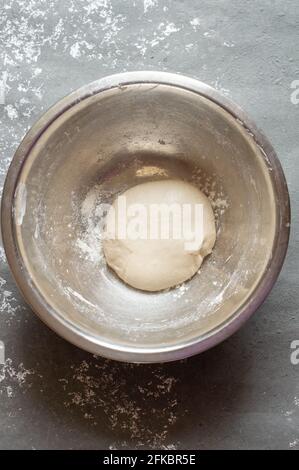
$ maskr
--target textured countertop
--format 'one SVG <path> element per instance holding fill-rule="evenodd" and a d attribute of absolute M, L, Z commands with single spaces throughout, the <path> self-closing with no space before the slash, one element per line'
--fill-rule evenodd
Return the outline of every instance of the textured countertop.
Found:
<path fill-rule="evenodd" d="M 197 78 L 215 87 L 240 104 L 266 133 L 278 153 L 288 181 L 293 212 L 290 246 L 283 270 L 271 294 L 252 319 L 235 335 L 217 347 L 199 356 L 180 362 L 163 365 L 127 365 L 96 358 L 72 346 L 48 329 L 23 302 L 10 273 L 1 247 L 0 300 L 0 358 L 5 352 L 5 362 L 0 367 L 0 448 L 51 449 L 56 448 L 79 449 L 166 448 L 170 449 L 257 448 L 299 448 L 299 366 L 291 364 L 291 341 L 299 339 L 298 262 L 299 258 L 298 227 L 299 180 L 298 153 L 299 92 L 291 88 L 294 81 L 299 79 L 299 6 L 297 0 L 143 0 L 64 0 L 6 0 L 0 20 L 0 79 L 5 102 L 0 105 L 0 181 L 2 186 L 9 163 L 17 146 L 27 129 L 53 103 L 79 86 L 106 75 L 122 71 L 152 69 L 183 73 Z"/>

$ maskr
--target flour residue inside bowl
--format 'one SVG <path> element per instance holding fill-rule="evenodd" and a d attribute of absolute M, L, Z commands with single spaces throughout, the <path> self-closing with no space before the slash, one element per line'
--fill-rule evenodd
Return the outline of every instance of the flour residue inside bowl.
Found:
<path fill-rule="evenodd" d="M 102 248 L 102 239 L 100 227 L 99 212 L 99 208 L 103 198 L 103 194 L 99 185 L 97 185 L 88 191 L 79 209 L 81 220 L 83 225 L 83 229 L 80 234 L 80 236 L 76 241 L 76 246 L 84 257 L 85 256 L 90 262 L 99 264 L 99 266 L 104 262 Z"/>

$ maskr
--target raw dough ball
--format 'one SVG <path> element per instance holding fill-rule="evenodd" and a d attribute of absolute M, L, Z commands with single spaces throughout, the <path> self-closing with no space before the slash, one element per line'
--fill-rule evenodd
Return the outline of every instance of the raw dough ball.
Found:
<path fill-rule="evenodd" d="M 115 239 L 106 237 L 103 242 L 103 248 L 107 263 L 127 284 L 139 289 L 149 291 L 157 291 L 175 286 L 192 277 L 197 271 L 202 263 L 204 257 L 212 251 L 216 237 L 215 223 L 213 211 L 208 199 L 204 194 L 191 184 L 178 180 L 161 180 L 163 181 L 147 182 L 131 188 L 119 196 L 114 202 L 108 213 L 106 221 L 106 232 Z M 201 220 L 202 238 L 186 245 L 186 234 L 178 239 L 173 236 L 168 239 L 148 237 L 150 225 L 141 224 L 140 229 L 146 229 L 147 239 L 132 239 L 131 235 L 119 235 L 119 229 L 128 228 L 133 219 L 128 214 L 122 219 L 118 218 L 120 210 L 119 198 L 125 196 L 126 208 L 134 204 L 139 204 L 146 208 L 148 215 L 154 204 L 175 204 L 181 208 L 187 204 L 194 209 L 196 204 L 200 204 L 203 209 L 203 216 Z M 182 210 L 182 220 L 175 219 L 176 223 L 189 224 L 193 231 L 199 228 L 195 224 L 195 209 L 191 212 L 194 216 L 190 216 Z M 151 219 L 159 224 L 160 230 L 164 221 L 161 214 Z M 170 230 L 170 234 L 174 235 L 175 225 L 173 224 L 174 229 Z"/>

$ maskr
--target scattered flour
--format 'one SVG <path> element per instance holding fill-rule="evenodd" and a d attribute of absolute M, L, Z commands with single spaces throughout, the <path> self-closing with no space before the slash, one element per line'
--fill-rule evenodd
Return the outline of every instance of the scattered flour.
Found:
<path fill-rule="evenodd" d="M 12 320 L 16 315 L 16 313 L 20 312 L 23 308 L 19 301 L 13 294 L 13 293 L 6 288 L 7 282 L 4 278 L 0 277 L 0 312 L 5 318 L 6 323 L 8 326 L 11 324 Z"/>
<path fill-rule="evenodd" d="M 166 37 L 173 33 L 180 31 L 180 27 L 179 29 L 174 23 L 171 22 L 169 22 L 165 24 L 163 23 L 161 23 L 158 28 L 161 29 L 163 29 L 164 33 L 165 38 Z"/>
<path fill-rule="evenodd" d="M 156 6 L 157 6 L 158 2 L 158 0 L 144 0 L 143 5 L 144 3 L 144 13 L 147 13 L 148 10 Z"/>
<path fill-rule="evenodd" d="M 230 48 L 235 47 L 235 44 L 231 42 L 227 41 L 224 41 L 223 44 L 224 46 Z"/>
<path fill-rule="evenodd" d="M 175 300 L 179 299 L 189 290 L 190 286 L 190 284 L 186 283 L 184 283 L 174 289 L 173 292 L 173 297 Z"/>
<path fill-rule="evenodd" d="M 74 59 L 81 57 L 82 53 L 84 55 L 86 54 L 86 50 L 88 51 L 92 50 L 95 46 L 94 44 L 89 43 L 86 41 L 82 40 L 73 44 L 70 48 L 70 54 Z"/>
<path fill-rule="evenodd" d="M 4 249 L 2 245 L 0 245 L 0 262 L 2 263 L 6 263 L 6 257 Z M 0 280 L 0 284 L 1 286 L 1 282 Z"/>
<path fill-rule="evenodd" d="M 78 365 L 71 366 L 70 376 L 59 379 L 66 396 L 65 407 L 75 410 L 79 409 L 83 418 L 90 421 L 92 425 L 104 427 L 105 423 L 97 421 L 99 414 L 103 413 L 106 419 L 108 427 L 118 435 L 120 439 L 109 446 L 114 449 L 130 446 L 138 447 L 175 449 L 178 443 L 169 443 L 169 433 L 182 413 L 179 409 L 179 400 L 177 387 L 178 379 L 165 373 L 162 366 L 147 367 L 147 374 L 139 374 L 139 369 L 145 366 L 129 364 L 119 364 L 106 360 L 95 358 L 96 360 L 91 362 L 83 361 Z"/>
<path fill-rule="evenodd" d="M 73 58 L 77 58 L 81 56 L 80 47 L 80 46 L 79 42 L 77 42 L 73 44 L 70 48 L 70 54 Z"/>
<path fill-rule="evenodd" d="M 224 190 L 220 181 L 217 181 L 217 175 L 208 175 L 199 167 L 193 171 L 191 181 L 198 186 L 201 190 L 209 199 L 213 208 L 216 221 L 216 223 L 220 221 L 222 215 L 224 215 L 226 210 L 229 206 L 229 201 L 227 196 L 224 191 Z"/>
<path fill-rule="evenodd" d="M 185 50 L 188 52 L 190 52 L 194 47 L 195 46 L 194 43 L 190 43 L 185 45 Z"/>
<path fill-rule="evenodd" d="M 18 390 L 22 388 L 23 392 L 30 388 L 31 384 L 30 380 L 28 381 L 27 377 L 33 375 L 34 371 L 30 369 L 26 369 L 23 363 L 16 365 L 13 362 L 11 358 L 7 358 L 4 364 L 0 366 L 0 396 L 4 394 L 9 398 L 13 398 Z"/>
<path fill-rule="evenodd" d="M 299 449 L 299 439 L 295 439 L 295 440 L 289 443 L 289 447 L 292 448 L 296 448 L 298 447 Z"/>
<path fill-rule="evenodd" d="M 197 17 L 193 18 L 191 21 L 190 19 L 190 24 L 193 26 L 194 30 L 197 30 L 200 25 L 200 19 Z"/>
<path fill-rule="evenodd" d="M 231 94 L 229 90 L 227 88 L 223 87 L 221 83 L 220 82 L 220 78 L 218 77 L 215 81 L 211 83 L 214 88 L 224 95 L 229 97 Z"/>
<path fill-rule="evenodd" d="M 13 120 L 18 118 L 18 112 L 15 107 L 10 104 L 9 104 L 5 106 L 5 109 L 10 120 Z"/>
<path fill-rule="evenodd" d="M 97 264 L 104 263 L 104 259 L 102 249 L 102 245 L 101 228 L 103 220 L 100 210 L 100 206 L 110 193 L 102 191 L 101 186 L 97 185 L 88 191 L 81 205 L 79 215 L 81 219 L 83 228 L 79 237 L 76 241 L 76 245 L 79 251 L 80 256 L 87 258 L 92 263 Z M 73 206 L 75 211 L 77 211 L 76 203 L 74 202 Z"/>

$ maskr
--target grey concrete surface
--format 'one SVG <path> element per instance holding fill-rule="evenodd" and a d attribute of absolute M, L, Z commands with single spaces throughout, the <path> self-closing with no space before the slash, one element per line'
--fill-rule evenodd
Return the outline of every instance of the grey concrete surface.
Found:
<path fill-rule="evenodd" d="M 299 449 L 299 367 L 290 362 L 290 343 L 299 338 L 298 292 L 299 226 L 298 210 L 299 196 L 298 141 L 299 104 L 291 103 L 292 82 L 299 79 L 299 5 L 297 0 L 125 0 L 8 0 L 3 2 L 0 20 L 0 80 L 6 83 L 5 104 L 0 105 L 1 186 L 11 158 L 24 133 L 48 107 L 75 88 L 110 73 L 131 70 L 154 69 L 184 73 L 214 86 L 243 106 L 271 140 L 281 160 L 288 181 L 293 211 L 290 247 L 284 267 L 277 283 L 267 300 L 243 329 L 219 346 L 199 356 L 177 363 L 162 365 L 125 365 L 96 358 L 70 345 L 43 325 L 21 299 L 1 250 L 0 297 L 0 340 L 5 347 L 5 362 L 0 368 L 0 449 L 109 449 L 137 448 L 199 449 L 230 448 Z"/>

